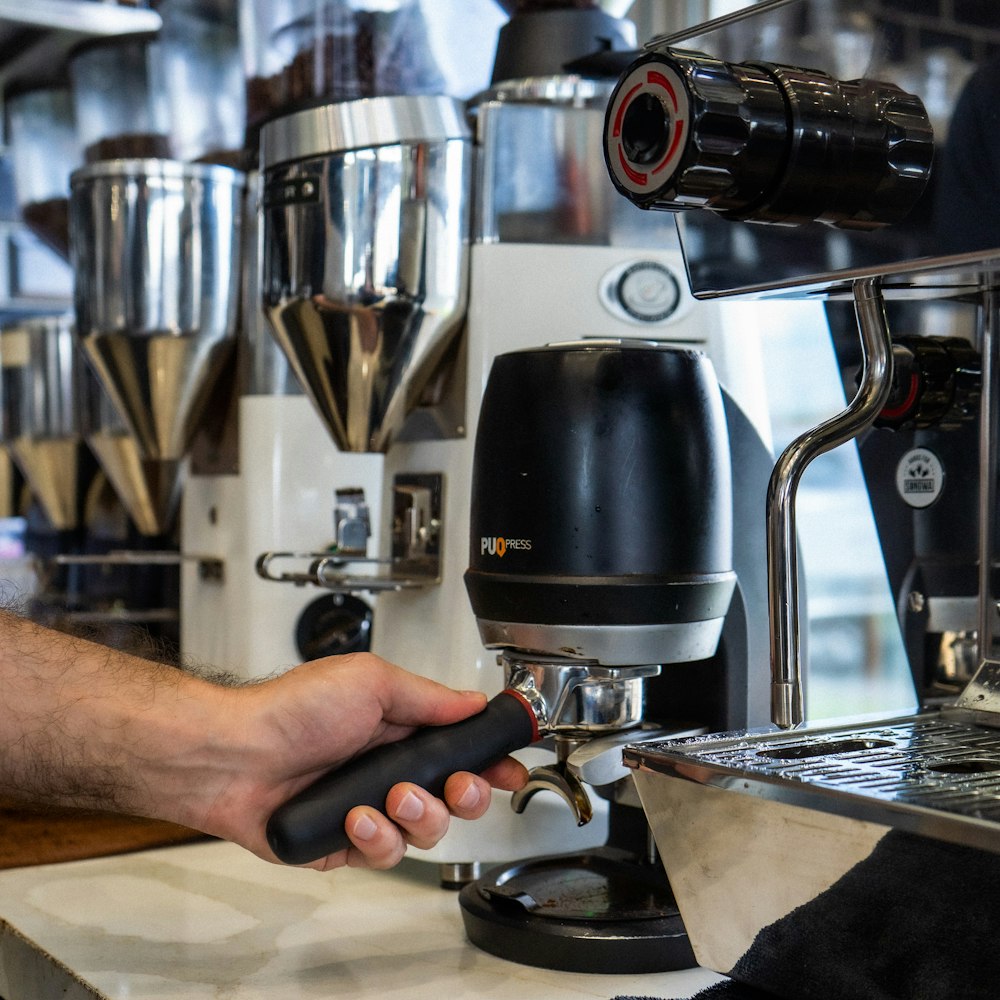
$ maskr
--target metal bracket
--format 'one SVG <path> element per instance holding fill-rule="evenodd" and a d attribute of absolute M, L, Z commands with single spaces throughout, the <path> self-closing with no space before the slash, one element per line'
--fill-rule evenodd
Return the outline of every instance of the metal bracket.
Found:
<path fill-rule="evenodd" d="M 1000 661 L 984 659 L 975 675 L 966 686 L 955 703 L 955 708 L 971 713 L 971 722 L 995 728 L 1000 728 Z"/>
<path fill-rule="evenodd" d="M 341 593 L 398 591 L 419 588 L 439 583 L 439 576 L 396 572 L 396 561 L 359 557 L 346 558 L 334 552 L 267 551 L 258 556 L 254 567 L 259 577 L 272 582 L 291 583 L 297 586 L 310 585 Z M 308 563 L 307 567 L 278 572 L 271 567 L 279 560 L 291 560 Z M 359 565 L 378 567 L 390 567 L 390 571 L 385 574 L 356 572 L 345 572 L 346 568 Z"/>
<path fill-rule="evenodd" d="M 56 554 L 51 561 L 57 565 L 103 566 L 178 566 L 185 562 L 197 562 L 199 578 L 204 581 L 224 582 L 224 560 L 219 557 L 179 552 L 168 550 L 112 550 L 103 554 Z"/>
<path fill-rule="evenodd" d="M 439 473 L 397 474 L 393 479 L 392 554 L 390 559 L 370 558 L 352 551 L 331 550 L 324 552 L 269 551 L 259 555 L 254 566 L 259 577 L 274 582 L 292 583 L 298 586 L 312 585 L 340 593 L 389 592 L 433 586 L 440 583 L 443 492 L 443 475 Z M 278 560 L 295 560 L 307 566 L 279 572 L 272 567 Z M 374 572 L 357 571 L 356 567 L 370 567 Z"/>

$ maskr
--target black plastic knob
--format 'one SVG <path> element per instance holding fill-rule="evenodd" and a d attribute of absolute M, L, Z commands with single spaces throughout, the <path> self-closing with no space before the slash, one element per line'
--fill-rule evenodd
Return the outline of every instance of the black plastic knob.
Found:
<path fill-rule="evenodd" d="M 605 158 L 617 190 L 641 207 L 678 211 L 701 207 L 738 220 L 790 225 L 818 221 L 844 228 L 872 229 L 901 221 L 921 196 L 929 179 L 934 135 L 921 99 L 890 83 L 869 80 L 839 81 L 819 71 L 767 63 L 734 64 L 700 53 L 667 48 L 645 54 L 624 73 L 611 96 L 605 123 Z"/>
<path fill-rule="evenodd" d="M 972 344 L 960 338 L 926 337 L 897 338 L 893 344 L 893 378 L 889 398 L 873 425 L 895 429 L 907 427 L 952 429 L 975 419 L 978 413 L 982 379 L 981 357 Z"/>

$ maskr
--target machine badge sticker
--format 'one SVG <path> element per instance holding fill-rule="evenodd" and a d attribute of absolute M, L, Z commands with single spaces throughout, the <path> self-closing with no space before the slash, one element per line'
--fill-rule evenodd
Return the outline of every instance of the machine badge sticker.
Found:
<path fill-rule="evenodd" d="M 314 177 L 297 177 L 283 178 L 268 183 L 264 189 L 263 208 L 273 208 L 296 204 L 311 204 L 320 202 L 320 187 Z"/>
<path fill-rule="evenodd" d="M 944 485 L 944 468 L 935 454 L 927 449 L 917 448 L 907 452 L 899 462 L 896 472 L 896 485 L 898 493 L 905 503 L 914 508 L 924 508 L 930 506 L 939 497 Z"/>
<path fill-rule="evenodd" d="M 678 74 L 667 66 L 643 64 L 638 65 L 622 79 L 613 95 L 607 116 L 605 146 L 609 164 L 618 182 L 632 192 L 643 193 L 658 187 L 662 180 L 672 174 L 684 151 L 687 139 L 689 111 L 686 87 Z M 661 122 L 662 129 L 656 142 L 635 147 L 627 138 L 629 120 L 651 115 Z"/>
<path fill-rule="evenodd" d="M 502 559 L 508 549 L 523 550 L 527 551 L 531 549 L 532 544 L 530 539 L 523 539 L 507 538 L 500 536 L 482 536 L 480 541 L 481 547 L 481 555 L 494 555 Z"/>

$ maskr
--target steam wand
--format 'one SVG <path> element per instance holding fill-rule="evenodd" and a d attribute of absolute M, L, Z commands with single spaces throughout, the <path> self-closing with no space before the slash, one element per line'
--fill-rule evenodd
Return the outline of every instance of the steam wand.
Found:
<path fill-rule="evenodd" d="M 798 577 L 795 516 L 795 497 L 802 474 L 814 458 L 853 438 L 870 425 L 886 404 L 892 381 L 892 346 L 879 279 L 868 277 L 853 281 L 853 294 L 862 348 L 863 365 L 861 382 L 857 394 L 845 410 L 795 439 L 778 458 L 770 479 L 767 496 L 766 521 L 771 660 L 771 719 L 780 728 L 793 728 L 803 722 L 798 605 Z"/>

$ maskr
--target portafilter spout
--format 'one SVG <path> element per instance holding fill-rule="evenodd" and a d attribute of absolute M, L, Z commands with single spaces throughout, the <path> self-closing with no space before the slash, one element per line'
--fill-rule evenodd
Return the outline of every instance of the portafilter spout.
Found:
<path fill-rule="evenodd" d="M 532 707 L 537 706 L 540 731 L 555 738 L 556 763 L 532 767 L 527 785 L 513 793 L 510 804 L 516 813 L 523 812 L 534 795 L 545 790 L 554 792 L 565 800 L 580 827 L 589 822 L 593 814 L 590 798 L 583 783 L 568 764 L 573 751 L 594 738 L 631 730 L 640 725 L 643 719 L 645 679 L 661 674 L 662 665 L 607 666 L 593 660 L 576 660 L 561 656 L 548 656 L 507 649 L 497 658 L 504 671 L 506 686 L 521 693 Z"/>

